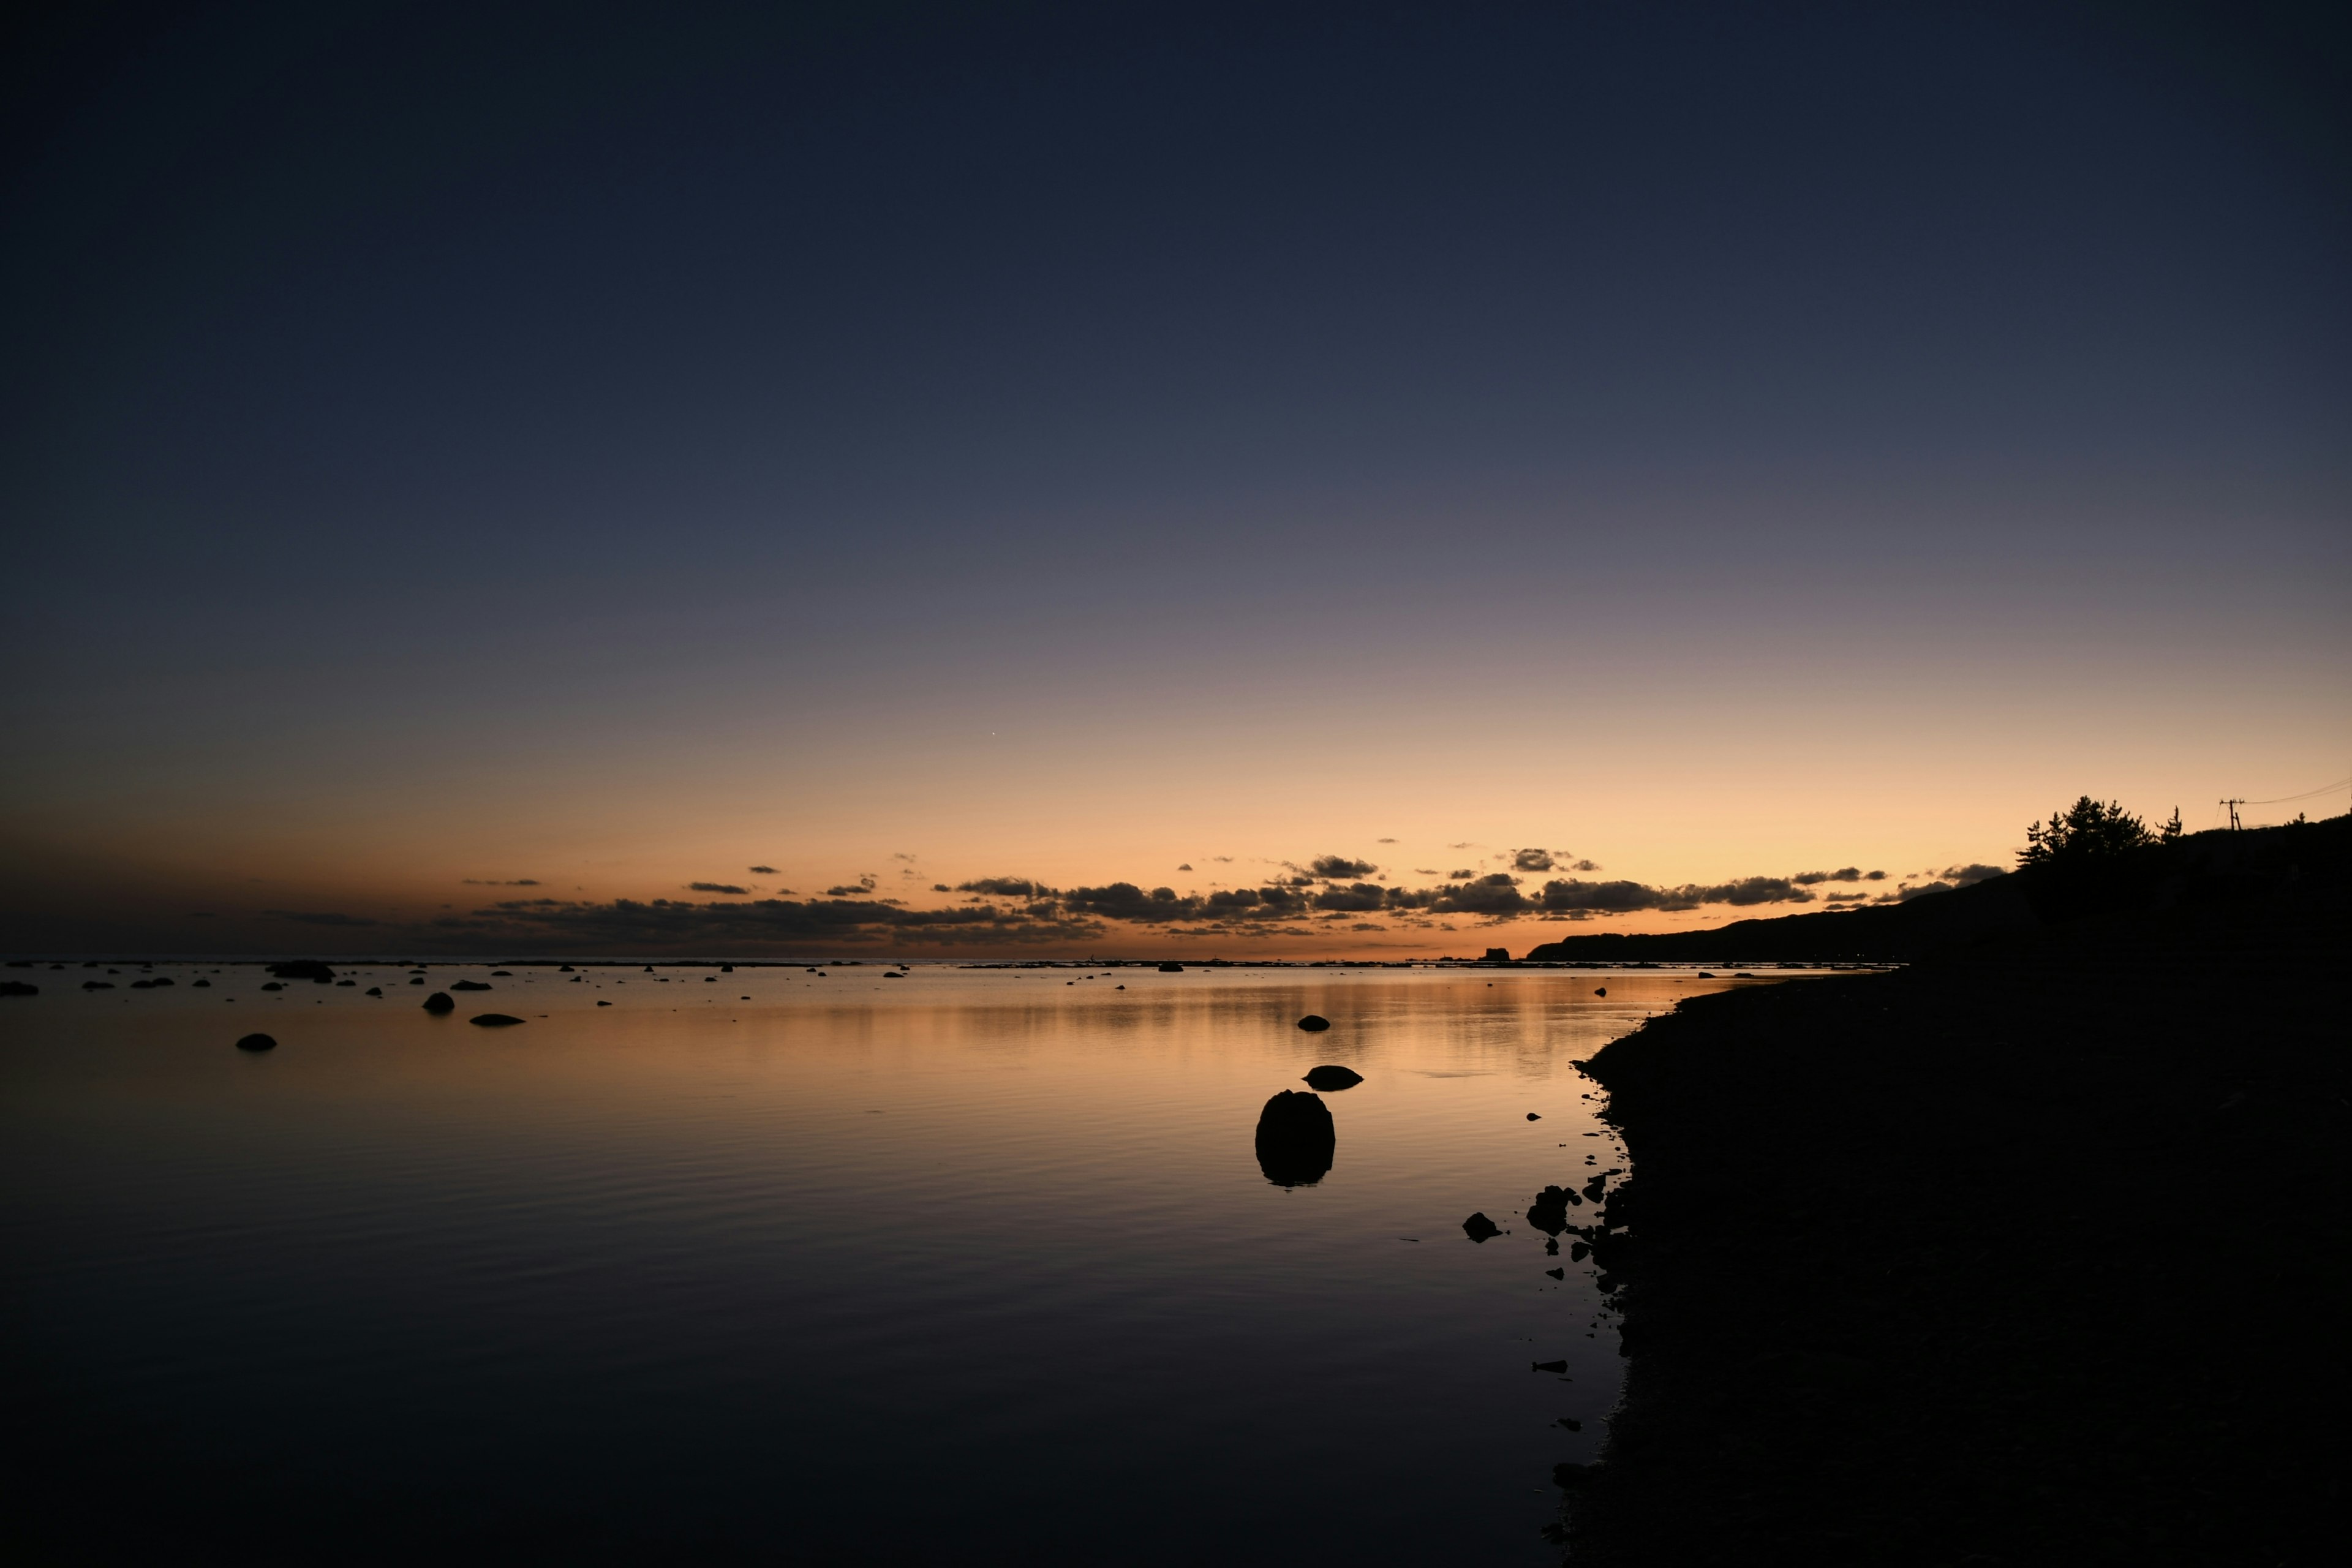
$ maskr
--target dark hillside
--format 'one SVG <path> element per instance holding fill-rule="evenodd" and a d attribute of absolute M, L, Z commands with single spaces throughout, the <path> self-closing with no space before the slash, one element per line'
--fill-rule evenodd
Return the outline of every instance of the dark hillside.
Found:
<path fill-rule="evenodd" d="M 1772 1562 L 2295 1563 L 2334 1560 L 2342 1525 L 2347 1355 L 2342 1325 L 2352 1321 L 2352 1044 L 2343 994 L 2352 920 L 2352 820 L 2173 845 L 2158 876 L 2065 893 L 2079 916 L 1995 933 L 1903 970 L 1697 997 L 1601 1052 L 1591 1065 L 1633 1155 L 1634 1179 L 1610 1205 L 1596 1255 L 1620 1293 L 1631 1382 L 1601 1467 L 1569 1480 L 1574 1562 L 1613 1567 Z"/>
<path fill-rule="evenodd" d="M 1905 903 L 1742 921 L 1703 931 L 1574 936 L 1535 947 L 1525 955 L 1528 962 L 1635 963 L 1906 963 L 1969 943 L 2032 931 L 2074 914 L 2081 894 L 2067 868 L 2036 867 L 1948 892 L 1932 894 Z M 2344 818 L 2303 826 L 2201 833 L 2137 854 L 2120 887 L 2099 889 L 2147 908 L 2226 899 L 2237 882 L 2286 877 L 2294 860 L 2324 840 L 2340 845 Z"/>

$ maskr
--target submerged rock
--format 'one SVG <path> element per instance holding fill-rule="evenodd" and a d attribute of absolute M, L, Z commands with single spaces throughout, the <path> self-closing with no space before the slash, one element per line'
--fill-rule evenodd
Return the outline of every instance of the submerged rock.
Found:
<path fill-rule="evenodd" d="M 372 986 L 365 991 L 364 994 L 373 997 L 382 997 L 384 994 L 380 986 Z"/>
<path fill-rule="evenodd" d="M 114 988 L 112 982 L 95 980 L 87 980 L 81 984 L 81 988 L 87 991 L 91 991 Z"/>
<path fill-rule="evenodd" d="M 601 1007 L 607 1007 L 614 1005 L 608 1000 L 599 999 L 594 1005 Z"/>
<path fill-rule="evenodd" d="M 1531 1363 L 1531 1371 L 1558 1373 L 1566 1373 L 1568 1364 L 1565 1359 Z"/>
<path fill-rule="evenodd" d="M 494 1013 L 474 1016 L 469 1021 L 473 1025 L 490 1027 L 495 1027 L 520 1025 L 525 1022 L 522 1018 L 509 1015 Z"/>
<path fill-rule="evenodd" d="M 1475 1212 L 1461 1224 L 1465 1234 L 1475 1244 L 1503 1234 L 1501 1228 L 1481 1212 Z"/>
<path fill-rule="evenodd" d="M 457 992 L 485 992 L 494 989 L 486 983 L 467 980 L 462 980 L 452 984 L 450 990 Z"/>
<path fill-rule="evenodd" d="M 1285 1187 L 1315 1184 L 1333 1167 L 1337 1135 L 1329 1110 L 1316 1094 L 1284 1089 L 1265 1102 L 1255 1128 L 1255 1146 L 1262 1172 L 1269 1181 Z"/>
<path fill-rule="evenodd" d="M 29 996 L 38 994 L 38 986 L 29 983 L 11 980 L 0 983 L 0 996 Z"/>
<path fill-rule="evenodd" d="M 262 1052 L 275 1049 L 277 1043 L 274 1037 L 265 1033 L 252 1033 L 240 1037 L 236 1043 L 236 1049 L 250 1052 Z"/>
<path fill-rule="evenodd" d="M 271 963 L 268 972 L 278 979 L 307 979 L 321 982 L 332 982 L 336 977 L 336 972 L 323 962 L 315 960 L 298 960 Z"/>
<path fill-rule="evenodd" d="M 1363 1081 L 1362 1076 L 1343 1066 L 1326 1064 L 1314 1067 L 1303 1079 L 1313 1089 L 1327 1091 L 1339 1091 L 1353 1087 Z"/>
<path fill-rule="evenodd" d="M 1606 986 L 1594 988 L 1593 994 L 1605 997 L 1608 994 Z"/>
<path fill-rule="evenodd" d="M 1163 963 L 1158 966 L 1160 973 L 1182 973 L 1184 966 L 1179 963 L 1170 962 Z"/>
<path fill-rule="evenodd" d="M 1309 1032 L 1318 1032 L 1329 1029 L 1331 1026 L 1329 1020 L 1320 1016 L 1310 1014 L 1298 1019 L 1297 1025 L 1299 1029 Z"/>
<path fill-rule="evenodd" d="M 265 992 L 278 992 L 286 989 L 282 982 L 271 981 L 263 984 L 259 988 Z"/>
<path fill-rule="evenodd" d="M 436 991 L 427 997 L 422 1005 L 428 1013 L 446 1014 L 454 1011 L 456 1004 L 451 996 L 446 993 Z"/>

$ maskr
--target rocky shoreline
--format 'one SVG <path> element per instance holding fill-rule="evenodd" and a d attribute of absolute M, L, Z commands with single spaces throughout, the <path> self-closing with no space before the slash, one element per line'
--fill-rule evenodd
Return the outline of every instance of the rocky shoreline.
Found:
<path fill-rule="evenodd" d="M 1985 936 L 1900 970 L 1697 997 L 1599 1054 L 1590 1065 L 1634 1159 L 1597 1253 L 1621 1308 L 1630 1382 L 1599 1466 L 1564 1470 L 1570 1559 L 1580 1568 L 1770 1562 L 2293 1563 L 2333 1559 L 2342 1527 L 2346 1322 L 2352 1322 L 2352 1047 L 2343 997 L 2352 822 L 2341 820 L 2168 847 L 2115 908 Z"/>

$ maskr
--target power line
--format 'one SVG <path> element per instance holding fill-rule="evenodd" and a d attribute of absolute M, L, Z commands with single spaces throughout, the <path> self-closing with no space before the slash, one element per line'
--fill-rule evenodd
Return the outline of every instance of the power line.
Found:
<path fill-rule="evenodd" d="M 2290 803 L 2332 793 L 2352 787 L 2352 776 L 2310 790 L 2284 797 L 2276 797 L 2267 800 L 2239 800 L 2236 805 L 2263 805 Z"/>

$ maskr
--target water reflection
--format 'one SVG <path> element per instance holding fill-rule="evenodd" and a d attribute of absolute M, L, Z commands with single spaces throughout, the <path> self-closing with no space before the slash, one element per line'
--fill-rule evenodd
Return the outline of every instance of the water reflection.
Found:
<path fill-rule="evenodd" d="M 1263 1108 L 1255 1130 L 1255 1152 L 1262 1171 L 1269 1182 L 1286 1187 L 1315 1184 L 1333 1168 L 1337 1135 L 1330 1112 L 1317 1094 L 1286 1089 L 1273 1096 Z"/>

